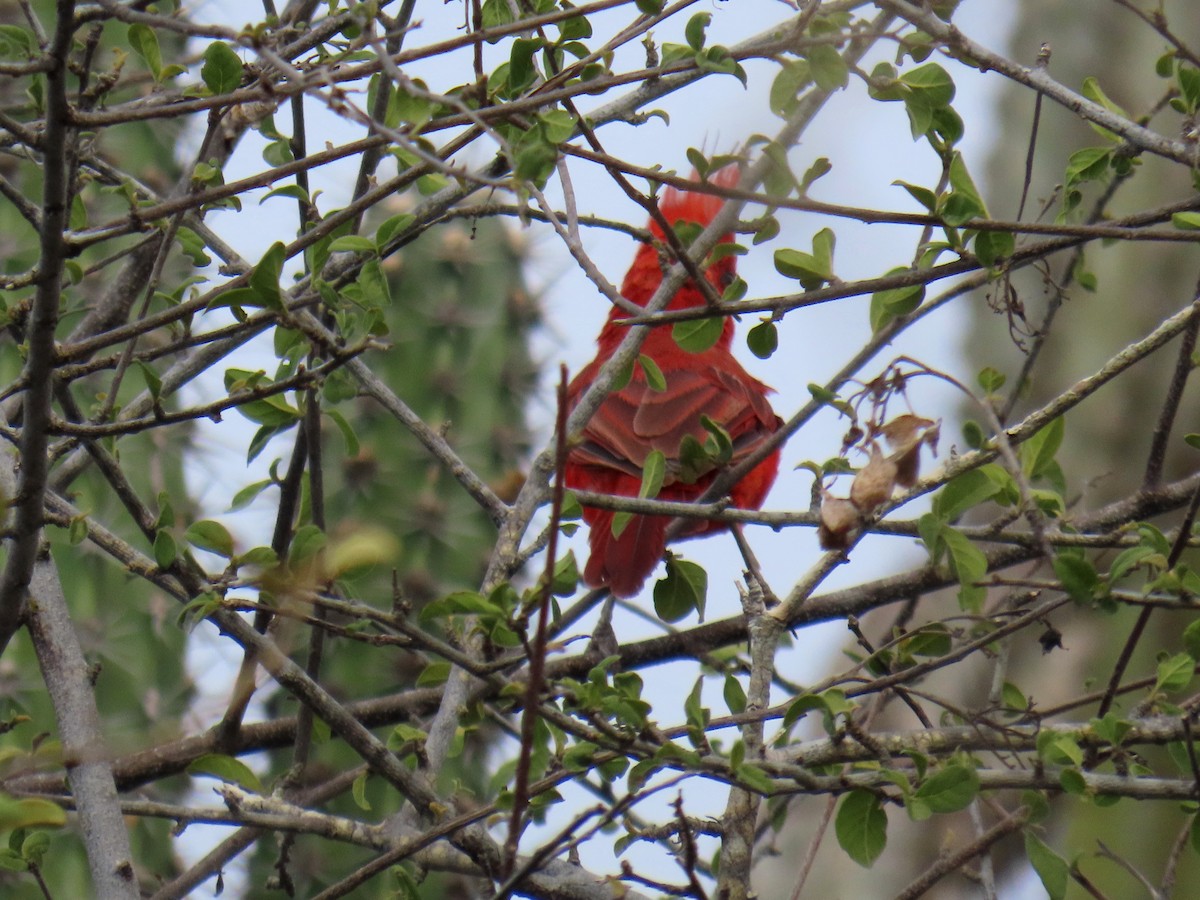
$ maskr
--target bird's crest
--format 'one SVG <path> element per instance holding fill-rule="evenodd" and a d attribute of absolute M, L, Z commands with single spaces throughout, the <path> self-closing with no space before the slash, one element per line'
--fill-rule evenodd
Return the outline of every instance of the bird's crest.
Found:
<path fill-rule="evenodd" d="M 710 224 L 724 203 L 723 199 L 715 195 L 679 189 L 674 186 L 669 186 L 660 199 L 659 208 L 665 218 L 672 224 L 681 220 L 695 222 L 703 226 Z M 724 188 L 735 187 L 739 179 L 739 172 L 736 165 L 727 165 L 714 174 L 709 183 Z M 697 180 L 695 171 L 691 179 Z"/>

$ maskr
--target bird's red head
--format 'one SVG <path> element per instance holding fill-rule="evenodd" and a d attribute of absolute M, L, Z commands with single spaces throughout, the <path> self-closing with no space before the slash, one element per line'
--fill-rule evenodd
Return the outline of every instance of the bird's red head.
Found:
<path fill-rule="evenodd" d="M 669 223 L 691 222 L 703 228 L 709 225 L 723 205 L 724 200 L 712 194 L 681 190 L 672 186 L 663 191 L 658 208 Z M 640 246 L 621 287 L 622 296 L 644 307 L 662 282 L 663 270 L 659 249 L 653 244 L 647 243 Z M 732 280 L 736 269 L 736 257 L 731 254 L 722 256 L 708 267 L 705 274 L 719 296 Z M 704 297 L 693 281 L 687 280 L 667 305 L 667 309 L 680 309 L 706 305 Z M 730 165 L 718 171 L 710 180 L 711 184 L 722 187 L 733 187 L 739 179 L 738 167 Z M 610 326 L 617 320 L 627 317 L 628 313 L 614 305 L 609 315 Z M 662 230 L 656 221 L 650 220 L 649 230 L 660 243 L 663 239 Z M 720 242 L 733 242 L 733 233 L 727 233 L 720 238 Z M 728 340 L 732 340 L 732 322 L 727 320 Z M 624 327 L 610 337 L 619 339 L 624 336 Z"/>

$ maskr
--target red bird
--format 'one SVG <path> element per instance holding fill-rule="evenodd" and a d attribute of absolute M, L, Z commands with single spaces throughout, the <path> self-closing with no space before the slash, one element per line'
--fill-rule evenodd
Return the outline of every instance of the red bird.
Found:
<path fill-rule="evenodd" d="M 623 496 L 638 496 L 647 455 L 658 449 L 666 457 L 666 473 L 657 499 L 680 501 L 696 500 L 708 488 L 720 470 L 684 473 L 680 453 L 681 443 L 689 434 L 703 445 L 709 434 L 700 421 L 705 415 L 726 432 L 734 446 L 730 466 L 746 458 L 783 425 L 765 397 L 771 389 L 747 373 L 730 352 L 734 331 L 733 321 L 726 317 L 719 340 L 710 348 L 694 354 L 681 349 L 673 338 L 670 324 L 651 328 L 640 351 L 660 368 L 667 387 L 657 391 L 648 382 L 642 366 L 636 363 L 628 385 L 608 395 L 583 431 L 581 441 L 571 449 L 564 472 L 567 487 Z M 663 556 L 670 517 L 635 515 L 617 537 L 613 536 L 611 511 L 584 506 L 582 516 L 589 526 L 590 555 L 583 578 L 592 587 L 607 587 L 617 597 L 635 596 Z M 597 356 L 572 381 L 568 388 L 568 405 L 572 410 L 627 334 L 627 327 L 616 323 L 629 314 L 615 305 L 599 335 Z M 663 275 L 658 252 L 650 243 L 641 245 L 621 287 L 622 296 L 644 307 L 661 283 Z M 668 222 L 690 221 L 707 227 L 723 204 L 718 197 L 669 188 L 658 207 Z M 776 448 L 730 490 L 734 507 L 759 509 L 776 476 L 781 452 Z M 705 276 L 720 294 L 735 275 L 735 257 L 727 254 L 708 267 Z M 667 305 L 668 310 L 705 306 L 700 289 L 689 279 Z M 689 518 L 679 538 L 695 537 L 723 530 L 725 524 Z M 716 183 L 736 182 L 736 170 L 729 168 L 717 174 Z M 651 220 L 649 230 L 661 240 L 661 228 Z M 720 241 L 732 242 L 732 234 L 725 234 Z"/>

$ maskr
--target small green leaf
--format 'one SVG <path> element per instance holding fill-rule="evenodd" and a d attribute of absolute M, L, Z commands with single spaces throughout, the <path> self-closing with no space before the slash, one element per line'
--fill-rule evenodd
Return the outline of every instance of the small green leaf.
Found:
<path fill-rule="evenodd" d="M 746 694 L 740 682 L 731 674 L 726 674 L 723 693 L 727 708 L 736 715 L 745 711 L 747 700 Z"/>
<path fill-rule="evenodd" d="M 1000 390 L 1006 382 L 1006 376 L 995 368 L 989 366 L 981 370 L 977 376 L 977 382 L 986 393 L 991 394 Z"/>
<path fill-rule="evenodd" d="M 977 772 L 972 768 L 963 765 L 951 764 L 926 779 L 915 792 L 915 796 L 921 799 L 933 813 L 949 813 L 958 811 L 968 806 L 979 793 L 980 784 Z"/>
<path fill-rule="evenodd" d="M 193 775 L 207 775 L 227 783 L 235 784 L 254 793 L 263 793 L 263 786 L 258 778 L 250 768 L 236 758 L 221 754 L 204 754 L 187 766 L 187 773 Z"/>
<path fill-rule="evenodd" d="M 1076 602 L 1088 603 L 1095 599 L 1096 590 L 1100 583 L 1099 576 L 1092 563 L 1083 556 L 1064 552 L 1056 556 L 1053 561 L 1053 567 L 1056 575 L 1062 583 L 1064 591 Z"/>
<path fill-rule="evenodd" d="M 986 555 L 961 532 L 947 526 L 942 528 L 940 536 L 948 550 L 952 568 L 960 585 L 959 596 L 960 606 L 966 611 L 979 612 L 987 589 L 975 583 L 987 574 L 988 563 Z"/>
<path fill-rule="evenodd" d="M 648 454 L 643 464 L 643 475 L 638 497 L 644 499 L 657 497 L 662 487 L 666 470 L 666 461 L 665 454 L 660 450 L 655 449 Z"/>
<path fill-rule="evenodd" d="M 876 292 L 872 295 L 869 314 L 872 331 L 877 333 L 896 319 L 908 315 L 917 309 L 925 298 L 925 284 L 919 283 Z M 887 272 L 888 276 L 908 273 L 910 269 L 898 268 Z"/>
<path fill-rule="evenodd" d="M 212 520 L 202 520 L 192 524 L 185 532 L 184 539 L 189 543 L 198 548 L 228 559 L 233 555 L 234 544 L 232 536 L 228 530 L 220 523 Z"/>
<path fill-rule="evenodd" d="M 974 243 L 974 251 L 980 263 L 985 267 L 993 268 L 998 261 L 1010 257 L 1015 249 L 1015 239 L 1012 233 L 995 231 L 981 231 L 976 236 Z"/>
<path fill-rule="evenodd" d="M 804 55 L 808 62 L 812 79 L 822 90 L 831 91 L 847 86 L 849 79 L 849 69 L 846 62 L 836 48 L 829 44 L 817 44 L 807 50 Z"/>
<path fill-rule="evenodd" d="M 1184 230 L 1200 230 L 1200 212 L 1178 212 L 1173 214 L 1171 219 L 1172 223 L 1176 228 Z"/>
<path fill-rule="evenodd" d="M 693 50 L 698 51 L 703 49 L 706 37 L 705 32 L 711 21 L 713 15 L 708 12 L 701 12 L 692 16 L 685 27 L 685 38 L 688 44 Z"/>
<path fill-rule="evenodd" d="M 68 537 L 70 542 L 73 546 L 77 546 L 87 539 L 89 533 L 89 529 L 86 515 L 79 515 L 72 518 L 68 527 Z"/>
<path fill-rule="evenodd" d="M 644 374 L 647 386 L 652 390 L 656 392 L 662 392 L 666 390 L 667 386 L 667 382 L 660 368 L 654 359 L 644 354 L 638 356 L 638 361 Z"/>
<path fill-rule="evenodd" d="M 691 353 L 699 353 L 709 349 L 716 344 L 724 329 L 725 319 L 718 316 L 713 316 L 704 318 L 679 322 L 675 323 L 672 328 L 672 336 L 676 344 L 685 351 Z"/>
<path fill-rule="evenodd" d="M 954 98 L 956 89 L 953 81 L 948 73 L 937 63 L 929 63 L 915 69 L 902 73 L 898 80 L 915 92 L 920 92 L 931 107 L 944 107 L 949 105 Z"/>
<path fill-rule="evenodd" d="M 358 252 L 373 253 L 377 252 L 377 242 L 367 237 L 359 235 L 343 235 L 330 242 L 328 248 L 330 252 Z"/>
<path fill-rule="evenodd" d="M 1195 660 L 1200 660 L 1200 618 L 1187 625 L 1183 633 L 1183 645 L 1185 650 L 1190 657 Z"/>
<path fill-rule="evenodd" d="M 171 567 L 177 558 L 178 552 L 176 541 L 169 531 L 163 529 L 156 533 L 153 547 L 153 551 L 156 564 L 159 568 L 165 570 Z"/>
<path fill-rule="evenodd" d="M 1054 463 L 1056 454 L 1062 442 L 1065 430 L 1065 419 L 1060 416 L 1041 429 L 1019 447 L 1018 454 L 1025 474 L 1032 479 L 1046 474 Z"/>
<path fill-rule="evenodd" d="M 328 543 L 327 535 L 317 526 L 311 523 L 302 526 L 295 531 L 288 553 L 288 562 L 291 567 L 298 567 L 304 565 L 315 559 Z"/>
<path fill-rule="evenodd" d="M 15 831 L 19 829 L 49 827 L 60 827 L 66 823 L 66 814 L 62 807 L 50 801 L 39 798 L 16 798 L 0 793 L 0 832 Z"/>
<path fill-rule="evenodd" d="M 1025 848 L 1027 857 L 1041 881 L 1051 900 L 1061 900 L 1065 897 L 1069 878 L 1069 867 L 1066 861 L 1041 840 L 1032 830 L 1025 830 Z"/>
<path fill-rule="evenodd" d="M 794 110 L 800 93 L 811 81 L 809 65 L 805 59 L 784 61 L 772 83 L 769 95 L 769 107 L 777 115 L 784 118 L 788 117 Z"/>
<path fill-rule="evenodd" d="M 436 661 L 427 665 L 416 679 L 416 687 L 430 687 L 444 684 L 449 678 L 451 667 L 450 662 Z"/>
<path fill-rule="evenodd" d="M 235 51 L 226 43 L 218 41 L 209 45 L 204 52 L 204 63 L 201 69 L 201 78 L 214 96 L 224 95 L 237 89 L 241 84 L 243 73 L 243 64 Z"/>
<path fill-rule="evenodd" d="M 1172 692 L 1183 690 L 1191 683 L 1196 669 L 1196 660 L 1186 653 L 1178 653 L 1161 659 L 1157 665 L 1155 691 Z"/>
<path fill-rule="evenodd" d="M 747 335 L 747 344 L 752 353 L 760 359 L 769 359 L 778 348 L 778 331 L 774 322 L 768 320 L 762 322 L 750 329 Z"/>
<path fill-rule="evenodd" d="M 279 283 L 286 250 L 285 245 L 277 240 L 266 252 L 249 277 L 249 286 L 257 295 L 264 306 L 277 309 L 283 307 L 283 297 Z"/>
<path fill-rule="evenodd" d="M 852 790 L 841 802 L 835 821 L 835 830 L 840 846 L 855 862 L 864 867 L 870 867 L 886 846 L 887 817 L 878 798 L 866 790 Z"/>
<path fill-rule="evenodd" d="M 664 621 L 670 623 L 680 621 L 695 610 L 702 616 L 705 607 L 707 587 L 707 573 L 700 565 L 670 555 L 666 565 L 666 576 L 655 583 L 653 590 L 654 605 L 657 615 Z"/>
<path fill-rule="evenodd" d="M 269 479 L 253 483 L 243 488 L 236 493 L 231 501 L 229 511 L 235 511 L 245 507 L 255 500 L 261 492 L 275 483 Z"/>
<path fill-rule="evenodd" d="M 932 506 L 933 513 L 947 523 L 952 522 L 968 510 L 994 497 L 1000 490 L 999 486 L 983 472 L 978 469 L 972 469 L 957 476 L 945 485 L 935 497 Z"/>
<path fill-rule="evenodd" d="M 161 51 L 156 33 L 148 25 L 137 23 L 129 26 L 127 34 L 130 45 L 147 66 L 156 82 L 161 82 L 163 68 Z"/>

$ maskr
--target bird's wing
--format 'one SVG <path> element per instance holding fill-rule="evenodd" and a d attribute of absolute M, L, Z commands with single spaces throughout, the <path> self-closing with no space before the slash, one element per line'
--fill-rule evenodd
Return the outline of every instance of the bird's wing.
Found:
<path fill-rule="evenodd" d="M 730 361 L 735 368 L 717 365 L 664 371 L 666 389 L 656 391 L 639 378 L 606 399 L 584 430 L 582 442 L 572 450 L 573 463 L 618 470 L 640 479 L 647 455 L 656 449 L 670 461 L 678 461 L 681 443 L 687 435 L 703 443 L 708 434 L 700 420 L 705 415 L 729 434 L 734 446 L 733 462 L 741 459 L 780 426 L 765 397 L 767 389 Z"/>

